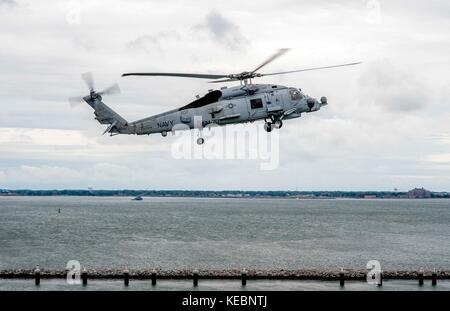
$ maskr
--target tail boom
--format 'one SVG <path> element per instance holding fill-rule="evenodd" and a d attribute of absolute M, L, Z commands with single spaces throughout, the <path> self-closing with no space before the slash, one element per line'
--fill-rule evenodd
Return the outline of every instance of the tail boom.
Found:
<path fill-rule="evenodd" d="M 83 98 L 94 110 L 95 119 L 101 124 L 109 124 L 108 128 L 105 130 L 104 134 L 107 133 L 128 134 L 128 122 L 111 108 L 102 102 L 102 96 L 95 94 L 95 96 L 90 95 Z"/>

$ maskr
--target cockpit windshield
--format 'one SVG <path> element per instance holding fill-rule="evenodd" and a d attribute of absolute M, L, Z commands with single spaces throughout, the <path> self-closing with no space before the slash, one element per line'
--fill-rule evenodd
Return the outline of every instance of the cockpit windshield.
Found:
<path fill-rule="evenodd" d="M 292 100 L 298 100 L 303 98 L 303 96 L 300 90 L 299 89 L 291 88 L 288 90 L 290 91 L 290 95 Z"/>

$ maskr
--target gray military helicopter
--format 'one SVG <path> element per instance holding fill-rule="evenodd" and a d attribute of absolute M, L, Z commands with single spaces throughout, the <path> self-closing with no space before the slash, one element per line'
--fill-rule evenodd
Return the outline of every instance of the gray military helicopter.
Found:
<path fill-rule="evenodd" d="M 92 73 L 83 73 L 82 78 L 90 88 L 90 94 L 84 97 L 70 98 L 70 103 L 86 102 L 94 109 L 95 119 L 102 124 L 109 124 L 103 134 L 107 133 L 111 135 L 124 134 L 147 135 L 160 132 L 164 138 L 169 133 L 181 129 L 199 129 L 198 145 L 203 145 L 202 129 L 212 125 L 222 125 L 252 122 L 259 120 L 265 120 L 264 128 L 268 133 L 275 129 L 280 129 L 283 125 L 283 121 L 300 117 L 302 113 L 308 113 L 316 111 L 327 104 L 327 97 L 321 97 L 320 101 L 305 94 L 297 88 L 273 84 L 253 84 L 251 79 L 268 76 L 355 65 L 360 64 L 360 62 L 263 74 L 256 72 L 285 53 L 289 49 L 280 49 L 252 71 L 246 71 L 236 74 L 204 74 L 182 73 L 126 73 L 121 76 L 157 76 L 211 79 L 210 83 L 219 83 L 240 81 L 240 85 L 229 87 L 224 86 L 217 90 L 211 90 L 202 97 L 197 95 L 197 99 L 182 107 L 165 112 L 132 122 L 127 121 L 101 101 L 103 95 L 113 94 L 121 92 L 117 84 L 116 84 L 100 92 L 95 92 Z"/>

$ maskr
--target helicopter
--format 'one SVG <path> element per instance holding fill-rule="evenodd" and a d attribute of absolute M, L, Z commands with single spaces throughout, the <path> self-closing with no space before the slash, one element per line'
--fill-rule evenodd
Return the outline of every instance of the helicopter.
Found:
<path fill-rule="evenodd" d="M 253 84 L 253 79 L 268 76 L 323 69 L 357 65 L 361 62 L 270 73 L 259 73 L 258 70 L 270 63 L 288 51 L 290 49 L 280 49 L 253 70 L 241 72 L 236 74 L 210 74 L 154 72 L 144 73 L 124 73 L 121 77 L 132 76 L 159 76 L 209 79 L 211 83 L 223 83 L 239 81 L 239 85 L 230 87 L 224 86 L 217 90 L 211 89 L 201 98 L 198 94 L 195 100 L 181 107 L 131 122 L 126 120 L 108 106 L 102 102 L 102 95 L 118 94 L 120 90 L 119 86 L 115 84 L 99 92 L 95 91 L 92 73 L 88 72 L 80 75 L 90 89 L 89 96 L 68 98 L 71 104 L 85 102 L 94 109 L 95 118 L 99 123 L 108 125 L 103 134 L 109 133 L 111 137 L 119 134 L 144 135 L 159 133 L 164 137 L 170 132 L 174 133 L 177 129 L 198 129 L 200 134 L 196 144 L 202 145 L 205 141 L 202 135 L 202 130 L 206 127 L 214 125 L 220 126 L 264 120 L 264 128 L 266 132 L 270 132 L 274 129 L 280 129 L 283 125 L 283 121 L 300 117 L 302 113 L 310 113 L 318 110 L 329 103 L 324 95 L 319 100 L 303 93 L 301 89 L 274 84 Z"/>

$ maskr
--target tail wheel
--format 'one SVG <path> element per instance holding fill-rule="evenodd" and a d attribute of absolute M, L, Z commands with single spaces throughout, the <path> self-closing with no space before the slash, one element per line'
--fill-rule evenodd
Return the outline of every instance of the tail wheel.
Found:
<path fill-rule="evenodd" d="M 277 120 L 274 122 L 274 126 L 276 129 L 280 129 L 283 125 L 283 124 L 282 120 Z"/>
<path fill-rule="evenodd" d="M 197 139 L 197 144 L 199 145 L 203 145 L 204 143 L 204 138 L 201 137 Z"/>
<path fill-rule="evenodd" d="M 266 132 L 271 132 L 272 130 L 272 123 L 268 122 L 267 121 L 264 125 L 264 128 Z"/>

